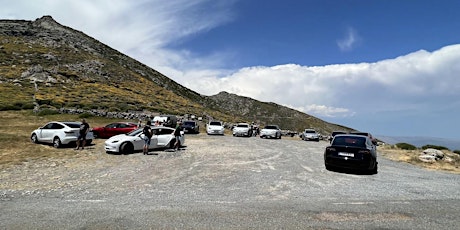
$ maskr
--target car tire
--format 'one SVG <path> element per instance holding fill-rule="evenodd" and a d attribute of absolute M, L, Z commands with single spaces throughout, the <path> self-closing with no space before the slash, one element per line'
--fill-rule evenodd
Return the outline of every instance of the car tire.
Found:
<path fill-rule="evenodd" d="M 62 146 L 61 139 L 60 141 L 59 137 L 55 137 L 53 140 L 53 147 L 58 148 L 60 148 Z"/>
<path fill-rule="evenodd" d="M 123 143 L 120 147 L 120 153 L 128 155 L 126 154 L 132 154 L 134 152 L 134 148 L 132 144 L 130 142 L 127 142 Z"/>
<path fill-rule="evenodd" d="M 374 167 L 371 171 L 371 174 L 378 174 L 378 164 L 379 163 L 375 162 L 375 166 Z"/>
<path fill-rule="evenodd" d="M 92 141 L 93 140 L 86 140 L 86 145 L 91 145 Z"/>
<path fill-rule="evenodd" d="M 37 144 L 39 142 L 38 139 L 37 135 L 34 133 L 31 135 L 31 140 L 32 142 Z"/>

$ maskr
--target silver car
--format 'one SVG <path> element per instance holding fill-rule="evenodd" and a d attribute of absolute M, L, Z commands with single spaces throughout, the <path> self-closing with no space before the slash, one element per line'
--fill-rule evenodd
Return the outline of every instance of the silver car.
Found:
<path fill-rule="evenodd" d="M 303 133 L 302 134 L 302 140 L 308 141 L 309 140 L 318 141 L 320 140 L 320 136 L 319 135 L 316 131 L 317 130 L 311 129 L 305 129 Z"/>

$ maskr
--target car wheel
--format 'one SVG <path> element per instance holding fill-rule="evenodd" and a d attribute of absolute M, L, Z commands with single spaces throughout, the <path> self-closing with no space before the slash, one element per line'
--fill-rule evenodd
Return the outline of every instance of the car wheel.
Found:
<path fill-rule="evenodd" d="M 59 137 L 55 137 L 53 140 L 53 146 L 56 148 L 60 148 L 62 146 L 61 139 L 60 141 Z"/>
<path fill-rule="evenodd" d="M 97 132 L 93 131 L 93 134 L 94 138 L 98 138 L 99 136 Z"/>
<path fill-rule="evenodd" d="M 130 142 L 127 142 L 123 143 L 120 147 L 120 152 L 123 154 L 132 154 L 134 152 L 134 148 L 132 144 Z"/>
<path fill-rule="evenodd" d="M 38 138 L 36 134 L 35 133 L 31 135 L 31 141 L 34 143 L 38 143 Z"/>
<path fill-rule="evenodd" d="M 378 163 L 376 162 L 374 167 L 371 171 L 371 174 L 377 174 L 378 172 Z"/>
<path fill-rule="evenodd" d="M 86 145 L 91 145 L 92 141 L 93 140 L 86 140 Z"/>

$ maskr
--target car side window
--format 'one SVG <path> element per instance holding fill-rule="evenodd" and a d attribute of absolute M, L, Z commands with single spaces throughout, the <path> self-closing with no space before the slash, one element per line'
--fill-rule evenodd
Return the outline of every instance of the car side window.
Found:
<path fill-rule="evenodd" d="M 172 134 L 174 131 L 175 130 L 165 129 L 159 129 L 158 135 L 163 135 Z"/>
<path fill-rule="evenodd" d="M 51 129 L 52 128 L 54 123 L 50 123 L 46 125 L 42 128 L 45 129 Z"/>
<path fill-rule="evenodd" d="M 51 129 L 61 129 L 64 127 L 61 125 L 56 123 L 52 123 Z"/>
<path fill-rule="evenodd" d="M 110 124 L 105 127 L 107 128 L 116 128 L 117 126 L 117 124 Z"/>

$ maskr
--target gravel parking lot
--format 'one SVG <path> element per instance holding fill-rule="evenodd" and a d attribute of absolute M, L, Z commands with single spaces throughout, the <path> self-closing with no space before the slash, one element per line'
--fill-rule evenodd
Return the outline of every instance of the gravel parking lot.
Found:
<path fill-rule="evenodd" d="M 40 159 L 7 168 L 1 172 L 0 196 L 1 200 L 0 229 L 212 229 L 425 229 L 460 229 L 457 216 L 460 211 L 460 186 L 458 175 L 426 170 L 407 164 L 393 162 L 379 157 L 379 174 L 371 175 L 326 171 L 323 164 L 323 152 L 327 142 L 307 142 L 296 138 L 262 139 L 255 137 L 209 136 L 203 133 L 186 135 L 186 147 L 177 152 L 157 151 L 147 156 L 137 153 L 129 155 L 112 155 L 104 153 L 103 140 L 97 139 L 93 145 L 81 151 L 65 148 L 65 157 Z M 42 148 L 53 148 L 44 144 Z"/>

